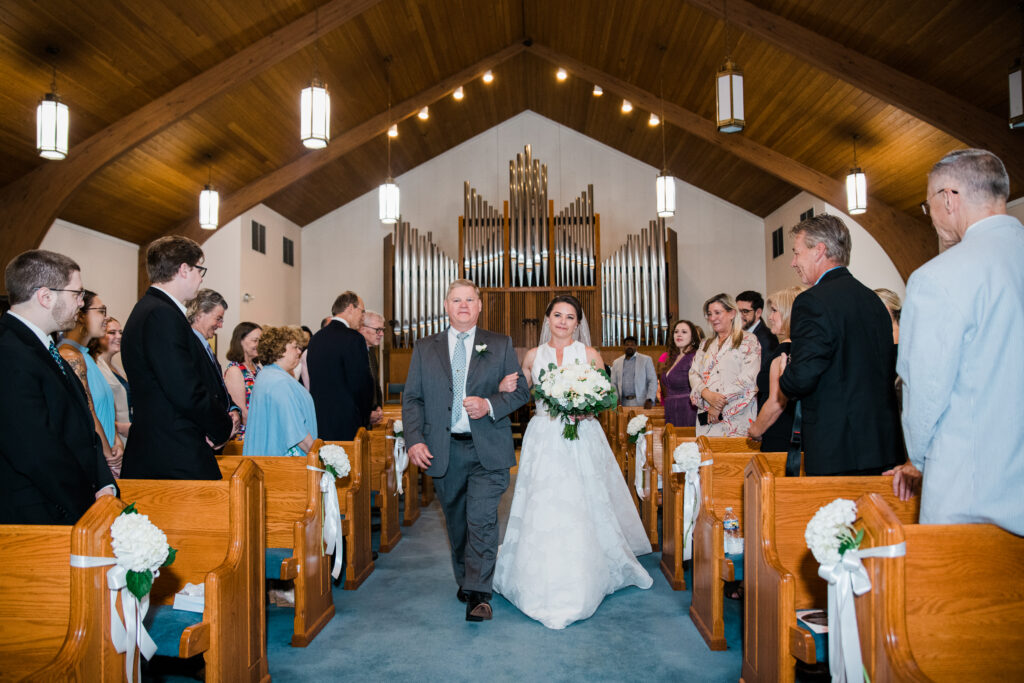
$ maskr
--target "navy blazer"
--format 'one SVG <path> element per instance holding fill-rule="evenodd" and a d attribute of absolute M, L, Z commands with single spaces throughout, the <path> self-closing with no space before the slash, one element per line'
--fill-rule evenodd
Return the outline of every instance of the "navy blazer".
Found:
<path fill-rule="evenodd" d="M 60 360 L 64 373 L 28 327 L 8 313 L 0 317 L 0 493 L 0 524 L 74 524 L 91 505 L 98 490 L 115 482 L 105 460 L 83 387 L 65 361 Z"/>
<path fill-rule="evenodd" d="M 307 365 L 310 382 L 310 392 L 314 400 L 319 437 L 326 441 L 351 441 L 360 427 L 368 428 L 374 400 L 373 380 L 370 368 L 366 340 L 358 331 L 350 329 L 346 324 L 338 320 L 334 320 L 312 336 L 307 351 Z"/>
<path fill-rule="evenodd" d="M 214 365 L 183 314 L 168 294 L 151 286 L 134 308 L 125 325 L 122 343 L 122 363 L 133 392 L 134 412 L 122 469 L 122 478 L 183 479 L 221 479 L 221 474 L 208 439 L 219 446 L 229 438 L 233 423 L 228 413 L 229 403 Z"/>

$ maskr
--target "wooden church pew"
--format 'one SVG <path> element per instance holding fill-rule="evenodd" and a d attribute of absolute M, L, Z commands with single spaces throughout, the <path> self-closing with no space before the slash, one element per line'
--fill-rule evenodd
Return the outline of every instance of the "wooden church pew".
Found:
<path fill-rule="evenodd" d="M 420 484 L 419 468 L 410 461 L 406 469 L 400 476 L 403 492 L 399 497 L 402 503 L 401 526 L 411 526 L 420 516 L 420 494 L 419 490 Z M 386 418 L 386 434 L 390 437 L 394 437 L 394 426 L 396 419 L 400 419 L 400 412 L 398 418 Z M 386 443 L 393 456 L 394 441 L 387 438 Z"/>
<path fill-rule="evenodd" d="M 340 509 L 344 518 L 342 524 L 345 546 L 345 570 L 344 589 L 351 590 L 358 588 L 374 569 L 371 544 L 370 493 L 371 488 L 370 439 L 368 432 L 361 427 L 354 440 L 327 442 L 318 439 L 311 449 L 311 453 L 318 454 L 321 446 L 333 443 L 344 448 L 349 458 L 351 470 L 348 476 L 337 480 L 337 487 Z"/>
<path fill-rule="evenodd" d="M 117 497 L 105 496 L 93 504 L 74 527 L 63 525 L 0 525 L 0 640 L 0 680 L 40 680 L 121 681 L 125 676 L 125 654 L 117 654 L 110 637 L 110 607 L 106 576 L 109 567 L 71 568 L 70 554 L 92 557 L 113 557 L 109 528 L 125 506 Z"/>
<path fill-rule="evenodd" d="M 641 407 L 629 407 L 620 405 L 615 410 L 615 446 L 613 450 L 618 461 L 624 477 L 626 476 L 626 468 L 625 453 L 629 445 L 627 435 L 627 428 L 631 413 L 635 415 L 644 414 L 652 421 L 656 420 L 664 424 L 664 406 L 656 406 L 650 409 L 645 409 Z"/>
<path fill-rule="evenodd" d="M 393 451 L 394 442 L 385 438 L 390 433 L 387 426 L 390 420 L 376 424 L 368 433 L 370 441 L 371 489 L 371 506 L 380 511 L 380 552 L 385 553 L 390 552 L 401 539 L 399 500 Z"/>
<path fill-rule="evenodd" d="M 863 664 L 874 683 L 894 681 L 1020 681 L 1024 662 L 1024 539 L 989 524 L 931 525 L 905 524 L 880 495 L 870 494 L 857 500 L 860 527 L 866 532 L 861 548 L 906 543 L 906 556 L 894 558 L 866 558 L 862 560 L 871 580 L 871 591 L 855 598 Z"/>
<path fill-rule="evenodd" d="M 167 535 L 168 543 L 178 551 L 173 565 L 162 568 L 151 590 L 149 630 L 161 653 L 186 658 L 203 653 L 207 682 L 269 681 L 266 640 L 265 595 L 265 504 L 263 472 L 250 460 L 244 459 L 229 479 L 219 481 L 119 480 L 122 500 L 136 503 L 137 508 Z M 205 611 L 201 614 L 171 609 L 175 594 L 188 583 L 205 584 Z"/>
<path fill-rule="evenodd" d="M 295 603 L 291 645 L 298 647 L 306 647 L 335 614 L 331 588 L 331 557 L 324 554 L 323 533 L 323 495 L 320 489 L 321 473 L 307 467 L 323 468 L 318 456 L 310 454 L 304 458 L 265 456 L 244 458 L 240 456 L 219 456 L 218 462 L 222 475 L 228 479 L 246 458 L 256 464 L 263 473 L 266 511 L 266 578 L 294 581 Z"/>
<path fill-rule="evenodd" d="M 864 494 L 877 493 L 887 502 L 900 520 L 909 523 L 917 521 L 919 497 L 903 503 L 892 495 L 892 477 L 776 477 L 762 454 L 756 454 L 745 469 L 744 504 L 746 523 L 744 531 L 744 619 L 743 656 L 741 680 L 747 683 L 765 681 L 793 683 L 795 658 L 810 664 L 818 662 L 813 635 L 797 625 L 796 609 L 827 608 L 826 582 L 818 576 L 818 565 L 805 542 L 805 527 L 818 509 L 838 498 L 857 499 Z"/>
<path fill-rule="evenodd" d="M 701 448 L 702 460 L 713 459 L 713 465 L 700 468 L 701 493 L 698 512 L 694 523 L 692 557 L 692 597 L 689 611 L 691 619 L 711 650 L 724 650 L 727 646 L 724 630 L 724 582 L 742 578 L 742 574 L 737 575 L 733 562 L 724 552 L 724 524 L 725 508 L 730 506 L 739 520 L 741 533 L 745 533 L 747 522 L 744 515 L 743 502 L 744 472 L 754 455 L 753 451 L 727 452 L 713 450 L 707 437 L 701 437 L 696 441 Z M 671 500 L 674 507 L 682 504 L 685 474 L 669 474 L 672 481 L 665 485 L 665 501 Z M 786 452 L 761 454 L 770 470 L 776 477 L 785 477 Z M 682 580 L 682 535 L 677 540 L 680 551 L 672 554 L 670 566 L 663 552 L 662 568 L 674 583 L 667 570 L 671 567 L 677 580 Z M 673 515 L 675 528 L 681 527 L 682 511 L 680 507 L 677 515 Z M 670 509 L 666 501 L 664 510 Z"/>
<path fill-rule="evenodd" d="M 243 449 L 243 441 L 235 439 L 230 439 L 224 446 L 221 454 L 227 456 L 241 456 Z"/>
<path fill-rule="evenodd" d="M 640 511 L 642 502 L 637 493 L 635 485 L 636 477 L 636 444 L 629 443 L 628 435 L 620 455 L 624 473 L 634 503 Z M 648 417 L 646 437 L 647 443 L 647 453 L 652 454 L 656 447 L 659 451 L 662 446 L 658 443 L 661 439 L 665 424 L 664 419 Z M 636 413 L 630 411 L 627 416 L 627 423 Z"/>

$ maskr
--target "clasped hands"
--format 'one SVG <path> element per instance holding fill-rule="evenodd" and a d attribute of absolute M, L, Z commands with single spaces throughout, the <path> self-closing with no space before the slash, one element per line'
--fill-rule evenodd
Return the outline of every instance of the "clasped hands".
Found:
<path fill-rule="evenodd" d="M 701 392 L 701 396 L 708 405 L 709 422 L 716 423 L 721 420 L 721 414 L 727 402 L 727 396 L 706 388 Z"/>

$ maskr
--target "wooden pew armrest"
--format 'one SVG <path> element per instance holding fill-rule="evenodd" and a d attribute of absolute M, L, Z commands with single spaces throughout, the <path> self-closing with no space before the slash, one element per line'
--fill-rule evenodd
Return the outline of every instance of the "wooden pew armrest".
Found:
<path fill-rule="evenodd" d="M 796 658 L 808 664 L 812 664 L 816 663 L 816 653 L 813 635 L 808 631 L 797 626 L 791 626 L 789 630 L 790 652 Z"/>
<path fill-rule="evenodd" d="M 208 651 L 210 647 L 211 631 L 210 622 L 203 621 L 186 628 L 182 633 L 179 645 L 179 657 L 184 658 L 188 658 Z"/>
<path fill-rule="evenodd" d="M 735 581 L 735 568 L 732 560 L 728 558 L 720 558 L 720 570 L 721 580 L 726 581 Z"/>
<path fill-rule="evenodd" d="M 293 580 L 298 577 L 299 569 L 299 558 L 293 556 L 283 561 L 281 565 L 280 574 L 280 580 Z"/>

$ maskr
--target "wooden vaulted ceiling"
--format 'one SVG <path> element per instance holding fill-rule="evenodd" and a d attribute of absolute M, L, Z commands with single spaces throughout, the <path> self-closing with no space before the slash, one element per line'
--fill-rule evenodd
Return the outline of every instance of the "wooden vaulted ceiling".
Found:
<path fill-rule="evenodd" d="M 392 142 L 392 173 L 397 176 L 528 108 L 653 166 L 662 167 L 661 131 L 646 124 L 648 111 L 665 109 L 668 168 L 678 177 L 759 216 L 766 216 L 803 189 L 842 207 L 842 180 L 852 163 L 852 134 L 859 134 L 858 161 L 868 175 L 872 202 L 861 222 L 878 238 L 904 276 L 936 251 L 934 235 L 919 212 L 928 167 L 948 150 L 969 145 L 991 147 L 1006 161 L 1016 197 L 1024 177 L 1024 142 L 1006 128 L 1006 69 L 1022 51 L 1019 10 L 1008 0 L 863 0 L 855 4 L 820 0 L 730 0 L 727 7 L 734 60 L 744 68 L 747 128 L 739 135 L 714 132 L 713 76 L 726 54 L 722 0 L 188 0 L 138 2 L 42 0 L 31 3 L 4 3 L 0 18 L 0 197 L 0 255 L 5 263 L 16 252 L 37 245 L 55 216 L 140 244 L 174 231 L 202 238 L 194 217 L 198 193 L 210 173 L 222 199 L 222 223 L 260 201 L 302 226 L 376 187 L 386 174 L 385 147 L 390 72 L 391 120 L 400 120 L 400 136 Z M 34 107 L 51 82 L 50 62 L 56 63 L 58 91 L 72 112 L 69 158 L 59 162 L 41 160 L 34 151 Z M 298 92 L 312 76 L 314 61 L 332 93 L 332 142 L 326 150 L 308 151 L 298 141 Z M 559 84 L 553 76 L 556 63 L 570 69 L 570 80 Z M 623 95 L 638 106 L 628 117 L 618 111 Z M 476 76 L 493 67 L 496 82 L 485 86 Z M 448 93 L 463 83 L 467 98 L 456 103 Z M 412 116 L 425 103 L 432 108 L 428 122 Z M 602 98 L 591 95 L 594 82 L 606 88 Z M 45 52 L 48 44 L 61 47 L 55 59 Z"/>

